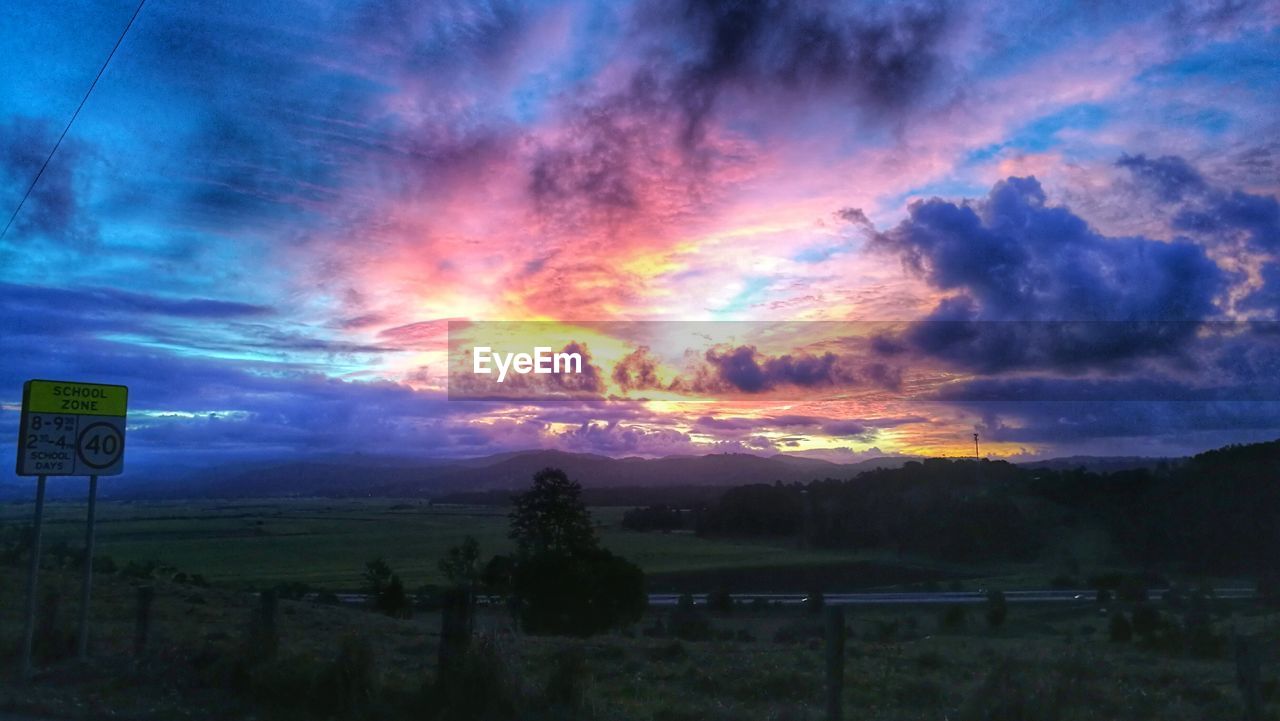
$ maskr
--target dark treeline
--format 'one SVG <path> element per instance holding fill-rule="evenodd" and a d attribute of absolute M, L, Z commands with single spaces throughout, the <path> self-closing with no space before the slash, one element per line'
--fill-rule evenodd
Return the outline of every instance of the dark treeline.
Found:
<path fill-rule="evenodd" d="M 1190 571 L 1219 573 L 1269 569 L 1280 561 L 1280 440 L 1267 443 L 1229 447 L 1201 454 L 1179 465 L 1105 473 L 1076 470 L 1027 469 L 1006 462 L 934 459 L 863 473 L 850 480 L 829 479 L 805 484 L 746 485 L 728 490 L 718 502 L 698 509 L 691 520 L 699 534 L 708 536 L 768 537 L 795 536 L 817 547 L 878 549 L 923 554 L 952 561 L 1035 560 L 1056 534 L 1087 524 L 1105 530 L 1115 546 L 1135 564 L 1176 564 Z"/>

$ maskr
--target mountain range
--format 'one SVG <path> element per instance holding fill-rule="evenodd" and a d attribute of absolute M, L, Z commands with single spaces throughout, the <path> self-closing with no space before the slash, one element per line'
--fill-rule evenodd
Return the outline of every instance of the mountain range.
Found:
<path fill-rule="evenodd" d="M 802 482 L 825 478 L 845 479 L 876 468 L 897 468 L 918 457 L 900 455 L 879 457 L 852 463 L 840 463 L 792 455 L 759 456 L 747 454 L 686 455 L 651 458 L 609 456 L 553 450 L 529 450 L 462 459 L 432 459 L 353 455 L 338 455 L 310 459 L 243 462 L 187 474 L 177 478 L 141 477 L 132 480 L 122 477 L 104 490 L 106 495 L 119 498 L 192 497 L 248 498 L 259 497 L 327 496 L 338 497 L 365 496 L 427 498 L 513 491 L 525 488 L 535 472 L 546 467 L 559 468 L 591 490 L 692 487 L 725 487 L 755 483 Z M 1152 466 L 1170 459 L 1118 458 L 1076 456 L 1021 464 L 1058 470 L 1080 467 L 1099 471 Z"/>

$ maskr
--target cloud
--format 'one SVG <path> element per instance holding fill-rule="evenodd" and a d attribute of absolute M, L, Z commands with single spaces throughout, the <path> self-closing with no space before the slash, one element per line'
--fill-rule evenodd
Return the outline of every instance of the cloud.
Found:
<path fill-rule="evenodd" d="M 1201 174 L 1184 159 L 1177 156 L 1163 156 L 1159 158 L 1149 159 L 1141 153 L 1133 156 L 1125 154 L 1115 163 L 1119 167 L 1127 169 L 1138 179 L 1152 189 L 1161 200 L 1173 202 L 1182 200 L 1187 194 L 1204 192 L 1208 185 Z"/>
<path fill-rule="evenodd" d="M 663 387 L 657 373 L 659 361 L 652 354 L 647 346 L 641 346 L 623 357 L 614 367 L 611 376 L 615 384 L 624 392 L 635 390 L 657 389 Z"/>
<path fill-rule="evenodd" d="M 827 352 L 820 354 L 800 352 L 769 356 L 758 352 L 755 346 L 743 345 L 735 347 L 714 347 L 704 352 L 705 365 L 690 379 L 677 378 L 672 384 L 672 388 L 687 388 L 700 393 L 717 393 L 726 392 L 759 393 L 787 386 L 807 389 L 838 387 L 895 387 L 900 381 L 895 371 L 882 363 L 862 363 Z"/>
<path fill-rule="evenodd" d="M 1114 238 L 1103 236 L 1067 208 L 1048 205 L 1044 191 L 1034 178 L 1010 178 L 996 183 L 986 198 L 956 203 L 935 198 L 911 204 L 906 220 L 873 238 L 873 248 L 899 255 L 906 267 L 946 294 L 926 318 L 898 340 L 931 355 L 986 372 L 1022 367 L 1103 365 L 1177 351 L 1195 334 L 1197 322 L 1220 315 L 1216 301 L 1226 287 L 1226 274 L 1209 258 L 1202 246 L 1186 241 L 1163 242 L 1140 237 Z M 892 351 L 893 339 L 881 339 L 879 347 Z"/>
<path fill-rule="evenodd" d="M 701 0 L 679 3 L 669 0 L 659 0 L 640 8 L 641 21 L 657 32 L 672 35 L 691 59 L 678 66 L 673 85 L 685 118 L 684 145 L 695 148 L 704 138 L 707 124 L 725 93 L 765 96 L 789 93 L 801 98 L 817 94 L 838 96 L 874 117 L 906 108 L 924 92 L 945 65 L 939 51 L 952 17 L 942 4 L 847 8 L 831 5 L 811 5 L 763 0 L 736 2 Z"/>
<path fill-rule="evenodd" d="M 89 152 L 85 143 L 72 139 L 63 142 L 54 157 L 47 165 L 10 230 L 9 244 L 26 230 L 65 243 L 69 241 L 80 244 L 96 241 L 96 227 L 83 214 L 81 177 Z M 5 200 L 3 222 L 8 223 L 10 210 L 15 208 L 37 175 L 58 138 L 58 129 L 48 120 L 13 114 L 7 118 L 0 118 L 0 184 Z"/>

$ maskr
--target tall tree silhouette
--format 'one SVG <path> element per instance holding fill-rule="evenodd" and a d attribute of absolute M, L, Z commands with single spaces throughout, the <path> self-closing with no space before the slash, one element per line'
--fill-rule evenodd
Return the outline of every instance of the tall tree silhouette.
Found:
<path fill-rule="evenodd" d="M 597 550 L 599 543 L 589 514 L 581 499 L 581 485 L 569 479 L 561 469 L 546 468 L 534 474 L 532 489 L 514 498 L 514 509 L 510 515 L 511 524 L 510 537 L 516 542 L 519 554 L 525 556 L 547 553 L 578 556 Z"/>

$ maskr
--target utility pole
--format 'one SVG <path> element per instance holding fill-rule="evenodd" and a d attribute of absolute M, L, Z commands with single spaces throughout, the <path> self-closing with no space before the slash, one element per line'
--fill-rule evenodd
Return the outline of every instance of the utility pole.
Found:
<path fill-rule="evenodd" d="M 975 484 L 981 484 L 981 466 L 980 464 L 981 460 L 979 452 L 978 439 L 979 441 L 979 434 L 975 432 L 973 435 L 975 450 Z"/>

